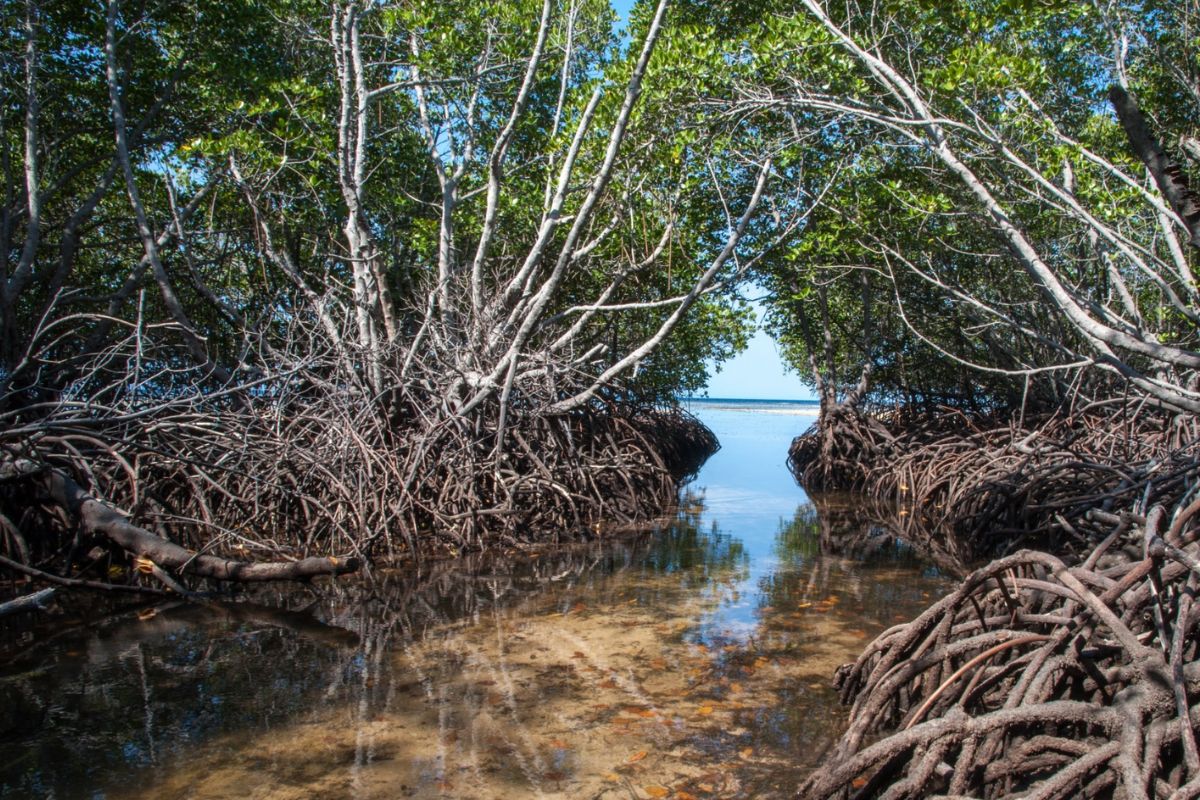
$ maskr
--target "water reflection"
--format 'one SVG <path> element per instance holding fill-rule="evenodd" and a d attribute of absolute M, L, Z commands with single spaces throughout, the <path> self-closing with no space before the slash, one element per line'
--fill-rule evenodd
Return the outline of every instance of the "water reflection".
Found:
<path fill-rule="evenodd" d="M 184 759 L 191 747 L 231 729 L 267 729 L 304 711 L 309 698 L 324 689 L 327 674 L 340 668 L 357 643 L 355 635 L 319 624 L 302 614 L 287 614 L 246 604 L 230 608 L 178 605 L 121 614 L 95 629 L 77 629 L 33 649 L 8 665 L 0 679 L 0 795 L 16 797 L 87 797 L 104 786 L 142 776 L 143 769 Z"/>
<path fill-rule="evenodd" d="M 942 581 L 905 548 L 884 547 L 865 554 L 839 547 L 860 531 L 831 529 L 794 486 L 770 488 L 773 503 L 740 510 L 722 505 L 742 480 L 758 481 L 762 444 L 720 431 L 723 459 L 706 467 L 678 517 L 646 535 L 580 546 L 481 556 L 379 574 L 312 593 L 292 589 L 263 591 L 254 606 L 163 606 L 48 639 L 0 672 L 0 795 L 16 797 L 372 798 L 397 797 L 783 797 L 840 731 L 843 714 L 829 685 L 831 673 L 882 628 L 918 612 Z M 784 446 L 791 430 L 775 417 Z"/>
<path fill-rule="evenodd" d="M 965 576 L 979 563 L 969 540 L 959 539 L 953 530 L 928 528 L 905 500 L 886 502 L 854 493 L 830 492 L 813 496 L 810 503 L 822 529 L 822 545 L 827 552 L 840 553 L 859 560 L 864 560 L 889 551 L 910 554 L 915 563 L 918 555 L 948 575 Z"/>

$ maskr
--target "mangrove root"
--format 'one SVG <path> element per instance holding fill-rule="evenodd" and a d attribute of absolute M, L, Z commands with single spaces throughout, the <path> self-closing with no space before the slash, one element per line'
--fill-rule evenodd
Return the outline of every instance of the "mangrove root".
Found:
<path fill-rule="evenodd" d="M 293 561 L 269 562 L 243 562 L 190 551 L 133 524 L 127 516 L 92 497 L 69 476 L 57 469 L 42 466 L 27 460 L 16 460 L 0 467 L 0 480 L 11 483 L 22 478 L 39 484 L 50 500 L 75 520 L 85 535 L 105 538 L 135 556 L 138 570 L 152 575 L 156 567 L 177 574 L 227 581 L 252 582 L 283 580 L 306 580 L 323 575 L 336 575 L 357 571 L 361 562 L 358 558 L 311 557 Z"/>
<path fill-rule="evenodd" d="M 958 540 L 963 562 L 1000 556 L 1028 546 L 1081 558 L 1105 535 L 1088 520 L 1093 509 L 1109 513 L 1157 504 L 1175 508 L 1200 474 L 1200 433 L 1193 418 L 1148 408 L 1128 400 L 1093 403 L 1081 409 L 1020 417 L 998 412 L 982 416 L 947 408 L 935 415 L 877 414 L 846 406 L 792 443 L 789 465 L 806 489 L 854 489 L 866 491 L 879 509 L 885 509 L 898 536 L 916 544 L 932 536 Z"/>
<path fill-rule="evenodd" d="M 923 798 L 937 796 L 992 798 L 1194 797 L 1200 782 L 1200 757 L 1195 739 L 1200 700 L 1200 663 L 1196 662 L 1200 610 L 1194 602 L 1200 567 L 1197 527 L 1191 524 L 1200 501 L 1165 509 L 1157 505 L 1138 523 L 1130 515 L 1098 513 L 1110 532 L 1076 567 L 1044 552 L 1020 551 L 969 574 L 958 589 L 911 622 L 895 626 L 876 639 L 855 662 L 838 670 L 837 684 L 844 701 L 853 703 L 849 727 L 824 766 L 803 785 L 799 795 L 808 798 Z"/>

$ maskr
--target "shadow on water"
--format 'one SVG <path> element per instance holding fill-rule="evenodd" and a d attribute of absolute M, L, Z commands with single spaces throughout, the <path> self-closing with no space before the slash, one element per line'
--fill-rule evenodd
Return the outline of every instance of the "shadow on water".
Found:
<path fill-rule="evenodd" d="M 883 502 L 873 498 L 851 492 L 826 492 L 811 497 L 812 508 L 821 525 L 823 546 L 829 553 L 839 553 L 861 560 L 866 560 L 883 551 L 892 550 L 906 552 L 915 560 L 923 560 L 934 565 L 946 575 L 963 577 L 980 565 L 973 559 L 969 543 L 956 537 L 954 531 L 924 525 L 904 502 Z"/>
<path fill-rule="evenodd" d="M 769 486 L 755 471 L 766 434 L 759 430 L 740 452 L 736 436 L 722 434 L 724 460 L 706 468 L 676 518 L 645 534 L 532 552 L 475 555 L 308 590 L 263 590 L 250 603 L 208 606 L 162 605 L 42 639 L 0 669 L 0 794 L 6 797 L 105 798 L 162 797 L 225 798 L 566 797 L 575 798 L 786 796 L 840 732 L 845 717 L 829 684 L 833 671 L 885 627 L 917 614 L 946 583 L 939 573 L 895 542 L 863 549 L 860 523 L 832 524 L 792 486 Z M 750 505 L 728 501 L 755 492 L 766 499 Z"/>

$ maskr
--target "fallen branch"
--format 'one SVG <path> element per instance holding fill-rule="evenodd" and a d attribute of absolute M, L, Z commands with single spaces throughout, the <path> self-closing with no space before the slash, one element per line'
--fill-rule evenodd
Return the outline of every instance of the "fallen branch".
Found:
<path fill-rule="evenodd" d="M 12 614 L 36 610 L 44 610 L 48 602 L 53 596 L 57 590 L 53 588 L 47 588 L 0 604 L 0 617 L 4 617 Z"/>
<path fill-rule="evenodd" d="M 167 595 L 164 591 L 150 587 L 133 584 L 117 584 L 74 578 L 65 577 L 34 568 L 0 555 L 0 565 L 41 580 L 65 587 L 87 589 L 108 592 L 122 592 L 160 596 Z"/>
<path fill-rule="evenodd" d="M 42 468 L 32 462 L 18 461 L 13 466 L 12 473 L 37 476 L 51 500 L 77 520 L 85 532 L 103 537 L 156 566 L 180 575 L 189 575 L 226 581 L 251 582 L 286 580 L 308 580 L 316 576 L 344 574 L 358 570 L 361 562 L 356 558 L 312 557 L 290 562 L 244 562 L 193 552 L 157 536 L 135 525 L 123 514 L 92 497 L 68 475 L 54 468 Z"/>

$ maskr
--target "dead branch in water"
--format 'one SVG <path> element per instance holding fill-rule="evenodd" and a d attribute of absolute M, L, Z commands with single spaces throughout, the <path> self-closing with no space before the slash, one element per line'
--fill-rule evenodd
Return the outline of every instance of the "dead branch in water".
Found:
<path fill-rule="evenodd" d="M 287 562 L 250 563 L 221 558 L 190 551 L 135 525 L 123 514 L 92 497 L 69 476 L 58 470 L 40 468 L 30 461 L 16 461 L 6 470 L 0 469 L 0 480 L 13 481 L 23 477 L 36 478 L 52 502 L 70 514 L 85 535 L 105 537 L 136 556 L 136 564 L 139 571 L 151 573 L 155 566 L 177 573 L 229 581 L 249 582 L 279 580 L 306 580 L 319 575 L 335 575 L 356 571 L 360 565 L 359 559 L 311 558 Z"/>
<path fill-rule="evenodd" d="M 0 604 L 0 618 L 12 614 L 27 611 L 44 609 L 57 590 L 53 588 L 46 588 L 14 599 Z"/>

